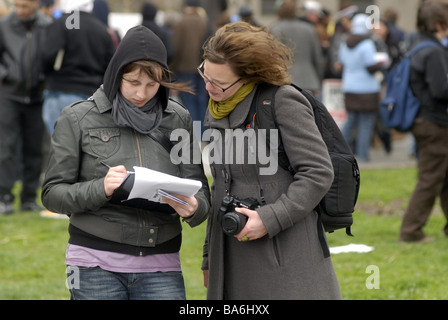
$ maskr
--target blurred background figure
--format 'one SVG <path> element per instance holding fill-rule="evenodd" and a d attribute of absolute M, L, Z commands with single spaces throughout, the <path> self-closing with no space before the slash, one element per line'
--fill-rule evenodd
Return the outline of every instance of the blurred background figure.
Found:
<path fill-rule="evenodd" d="M 168 60 L 168 64 L 171 65 L 174 55 L 174 48 L 172 40 L 172 34 L 170 34 L 166 28 L 163 28 L 156 23 L 156 16 L 158 11 L 158 7 L 152 3 L 148 2 L 143 4 L 141 12 L 142 14 L 142 25 L 148 28 L 152 31 L 161 39 L 167 50 Z"/>
<path fill-rule="evenodd" d="M 94 4 L 93 0 L 67 0 L 61 2 L 61 8 L 65 13 L 61 18 L 54 21 L 47 29 L 44 47 L 43 63 L 46 80 L 46 89 L 44 95 L 43 118 L 50 135 L 53 135 L 54 125 L 62 109 L 74 102 L 89 98 L 103 81 L 103 75 L 111 58 L 115 51 L 115 45 L 107 26 L 92 14 Z M 67 28 L 67 22 L 71 19 L 79 19 L 79 21 L 73 21 L 73 28 Z"/>
<path fill-rule="evenodd" d="M 421 107 L 412 127 L 412 133 L 417 144 L 418 154 L 418 182 L 409 201 L 403 220 L 400 232 L 400 240 L 406 242 L 427 242 L 435 239 L 426 236 L 424 229 L 426 224 L 438 198 L 445 217 L 448 221 L 448 112 L 447 108 L 448 102 L 448 53 L 441 43 L 448 35 L 448 5 L 446 1 L 427 0 L 422 5 L 418 13 L 417 25 L 418 29 L 415 39 L 415 45 L 424 41 L 430 41 L 438 45 L 434 47 L 424 48 L 411 57 L 410 85 L 415 96 L 421 102 Z M 445 236 L 448 236 L 448 223 L 442 227 Z"/>
<path fill-rule="evenodd" d="M 294 55 L 294 65 L 290 71 L 291 75 L 291 79 L 293 83 L 305 89 L 312 91 L 315 96 L 319 96 L 321 88 L 321 83 L 323 75 L 325 63 L 322 51 L 316 31 L 312 24 L 299 20 L 296 14 L 296 6 L 294 0 L 287 0 L 282 3 L 278 9 L 278 17 L 279 21 L 275 23 L 271 26 L 271 32 L 282 40 L 281 41 L 292 48 Z"/>
<path fill-rule="evenodd" d="M 371 38 L 371 30 L 367 27 L 366 23 L 368 16 L 364 14 L 357 14 L 352 20 L 351 31 L 345 42 L 341 45 L 339 55 L 339 60 L 342 66 L 342 87 L 345 99 L 345 105 L 347 112 L 347 120 L 342 129 L 345 138 L 354 151 L 359 162 L 369 162 L 369 150 L 379 107 L 380 95 L 381 88 L 380 81 L 374 76 L 375 72 L 384 69 L 384 61 L 377 61 L 377 50 L 374 42 Z"/>
<path fill-rule="evenodd" d="M 121 38 L 118 31 L 113 29 L 109 26 L 109 15 L 110 11 L 108 3 L 104 0 L 94 0 L 94 4 L 92 12 L 92 14 L 107 26 L 107 29 L 112 38 L 115 48 L 117 48 L 121 39 Z"/>
<path fill-rule="evenodd" d="M 172 70 L 174 71 L 177 81 L 182 82 L 189 82 L 196 94 L 192 94 L 187 92 L 179 92 L 179 96 L 183 104 L 189 111 L 192 117 L 193 121 L 200 121 L 202 133 L 204 130 L 203 124 L 205 112 L 208 104 L 208 96 L 205 90 L 203 79 L 197 72 L 197 68 L 201 62 L 201 52 L 202 46 L 209 34 L 207 17 L 203 15 L 205 12 L 200 6 L 200 0 L 185 0 L 184 14 L 181 19 L 175 26 L 173 32 L 173 42 L 175 49 L 175 56 L 172 65 Z"/>
<path fill-rule="evenodd" d="M 256 21 L 253 15 L 253 11 L 251 7 L 249 5 L 245 4 L 239 8 L 239 12 L 238 14 L 240 18 L 241 21 L 246 22 L 254 26 L 259 26 L 261 25 L 257 22 Z"/>
<path fill-rule="evenodd" d="M 21 203 L 20 211 L 33 211 L 42 209 L 36 202 L 36 198 L 42 166 L 42 147 L 44 127 L 42 120 L 42 94 L 44 87 L 44 78 L 40 62 L 44 47 L 41 42 L 45 34 L 45 27 L 51 22 L 50 18 L 39 12 L 39 0 L 14 0 L 14 10 L 0 20 L 0 163 L 0 214 L 8 214 L 14 212 L 12 189 L 16 181 L 18 172 L 22 180 Z"/>

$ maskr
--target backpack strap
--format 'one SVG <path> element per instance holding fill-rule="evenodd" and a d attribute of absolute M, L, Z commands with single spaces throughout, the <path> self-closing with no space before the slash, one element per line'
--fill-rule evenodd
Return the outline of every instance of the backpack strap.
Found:
<path fill-rule="evenodd" d="M 169 153 L 170 153 L 174 145 L 173 145 L 172 141 L 157 128 L 156 128 L 147 135 L 164 147 L 165 150 Z"/>
<path fill-rule="evenodd" d="M 245 122 L 246 126 L 246 129 L 255 128 L 266 129 L 266 146 L 270 147 L 270 140 L 269 129 L 279 129 L 276 117 L 275 110 L 275 95 L 279 87 L 268 83 L 261 83 L 257 85 L 255 96 L 252 101 L 248 115 Z M 280 129 L 278 132 L 279 141 L 278 146 L 278 162 L 279 166 L 291 172 L 291 174 L 295 174 L 294 170 L 291 166 L 283 146 Z"/>
<path fill-rule="evenodd" d="M 323 252 L 324 258 L 326 258 L 330 257 L 330 250 L 325 237 L 324 232 L 324 228 L 322 218 L 321 206 L 319 204 L 315 209 L 317 213 L 318 217 L 317 222 L 317 229 L 319 241 Z"/>
<path fill-rule="evenodd" d="M 436 47 L 441 48 L 441 45 L 440 45 L 433 41 L 427 40 L 419 43 L 415 46 L 408 52 L 406 54 L 407 57 L 410 57 L 425 47 Z"/>

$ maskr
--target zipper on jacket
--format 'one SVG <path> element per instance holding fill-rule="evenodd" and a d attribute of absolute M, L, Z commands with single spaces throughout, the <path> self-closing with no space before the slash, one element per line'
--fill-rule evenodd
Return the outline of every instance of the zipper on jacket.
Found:
<path fill-rule="evenodd" d="M 140 141 L 138 135 L 138 134 L 134 129 L 134 133 L 136 140 L 137 148 L 139 160 L 139 166 L 141 167 L 143 166 L 142 159 Z M 138 214 L 140 217 L 142 224 L 143 227 L 145 227 L 149 225 L 150 224 L 146 221 L 145 216 L 140 210 L 138 210 Z M 140 255 L 142 255 L 142 252 L 140 252 Z"/>
<path fill-rule="evenodd" d="M 138 135 L 138 134 L 134 129 L 134 132 L 136 140 L 138 153 L 139 161 L 139 166 L 142 167 L 143 167 L 141 151 L 140 143 Z"/>
<path fill-rule="evenodd" d="M 27 43 L 27 67 L 26 84 L 27 96 L 25 96 L 25 103 L 29 103 L 31 99 L 30 96 L 31 96 L 32 82 L 32 33 L 29 29 L 26 33 Z"/>
<path fill-rule="evenodd" d="M 139 166 L 141 167 L 143 166 L 142 161 L 141 148 L 139 139 L 138 134 L 134 129 L 134 132 L 136 140 L 138 153 L 139 161 Z M 144 226 L 145 228 L 148 224 L 143 213 L 139 212 L 138 213 L 141 218 L 143 227 Z"/>

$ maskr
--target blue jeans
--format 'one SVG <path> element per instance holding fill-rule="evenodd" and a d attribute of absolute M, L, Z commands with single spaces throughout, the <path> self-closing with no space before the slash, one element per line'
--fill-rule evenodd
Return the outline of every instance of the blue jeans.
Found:
<path fill-rule="evenodd" d="M 69 266 L 67 271 L 68 285 L 71 295 L 71 299 L 76 300 L 186 300 L 184 281 L 182 272 L 168 272 L 126 273 L 112 272 L 104 270 L 99 267 L 83 267 Z"/>
<path fill-rule="evenodd" d="M 347 120 L 342 130 L 342 132 L 346 140 L 351 147 L 355 147 L 356 155 L 357 159 L 362 162 L 366 162 L 369 161 L 369 149 L 371 144 L 377 113 L 378 112 L 361 112 L 349 111 L 347 115 Z"/>
<path fill-rule="evenodd" d="M 44 93 L 44 101 L 42 113 L 42 117 L 51 137 L 54 131 L 54 126 L 62 110 L 67 106 L 77 101 L 89 99 L 88 95 L 77 94 L 71 93 L 58 92 L 46 90 Z"/>

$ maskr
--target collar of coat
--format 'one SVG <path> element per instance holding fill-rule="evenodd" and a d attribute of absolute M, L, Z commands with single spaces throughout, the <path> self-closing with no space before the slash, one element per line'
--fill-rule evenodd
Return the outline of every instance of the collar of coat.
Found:
<path fill-rule="evenodd" d="M 221 119 L 217 119 L 213 118 L 208 109 L 208 107 L 206 113 L 204 120 L 204 126 L 207 127 L 225 129 L 229 129 L 238 128 L 242 126 L 248 115 L 250 109 L 251 103 L 254 97 L 258 85 L 256 85 L 255 89 L 241 101 L 231 113 L 226 117 Z"/>

